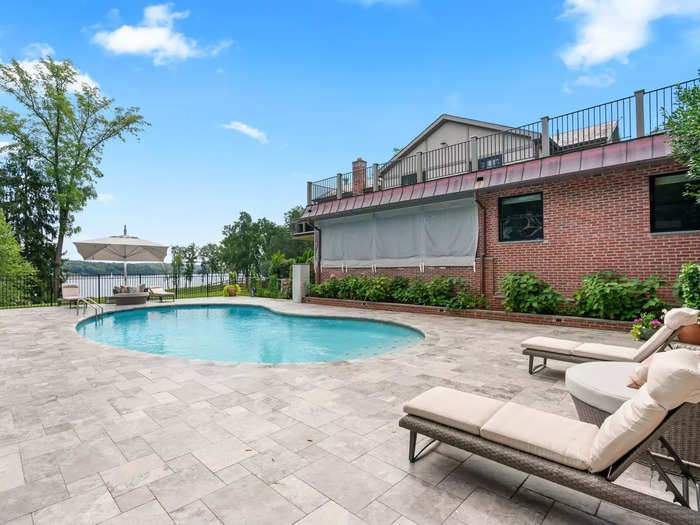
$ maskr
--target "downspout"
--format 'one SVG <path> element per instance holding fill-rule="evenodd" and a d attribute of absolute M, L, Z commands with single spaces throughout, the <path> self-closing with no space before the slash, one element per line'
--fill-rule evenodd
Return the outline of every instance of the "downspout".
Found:
<path fill-rule="evenodd" d="M 321 229 L 317 227 L 314 222 L 313 226 L 314 230 L 318 233 L 318 250 L 316 250 L 316 242 L 314 242 L 314 258 L 317 259 L 318 263 L 314 273 L 315 280 L 315 284 L 319 284 L 321 281 L 321 274 L 322 240 L 322 236 Z"/>
<path fill-rule="evenodd" d="M 483 240 L 482 244 L 483 248 L 481 253 L 479 257 L 481 261 L 481 269 L 480 288 L 479 292 L 484 295 L 484 288 L 485 290 L 484 282 L 485 274 L 484 267 L 485 259 L 487 251 L 487 246 L 485 234 L 486 220 L 486 210 L 482 203 L 477 199 L 477 192 L 478 191 L 474 190 L 474 200 L 483 215 L 483 222 L 484 228 L 479 228 L 479 238 L 477 241 L 477 248 L 478 246 L 478 240 L 482 238 L 483 234 Z"/>

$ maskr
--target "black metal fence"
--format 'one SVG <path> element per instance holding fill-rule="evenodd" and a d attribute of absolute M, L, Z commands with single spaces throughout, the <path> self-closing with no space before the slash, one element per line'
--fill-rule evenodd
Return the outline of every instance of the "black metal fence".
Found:
<path fill-rule="evenodd" d="M 667 117 L 679 106 L 678 90 L 700 86 L 700 78 L 648 91 L 641 90 L 630 96 L 552 117 L 544 117 L 539 121 L 421 153 L 395 158 L 383 164 L 367 165 L 364 188 L 354 187 L 353 177 L 363 176 L 360 169 L 309 184 L 308 203 L 320 202 L 375 189 L 389 189 L 479 170 L 487 169 L 552 155 L 664 132 Z"/>
<path fill-rule="evenodd" d="M 162 274 L 158 275 L 142 274 L 129 275 L 125 280 L 124 275 L 67 275 L 61 283 L 77 284 L 80 296 L 90 298 L 99 303 L 105 303 L 122 286 L 138 287 L 140 285 L 147 287 L 161 287 L 167 291 L 174 293 L 176 299 L 219 296 L 223 295 L 225 286 L 232 283 L 229 274 L 195 274 L 191 276 Z M 54 291 L 53 280 L 41 280 L 35 277 L 9 276 L 0 276 L 0 309 L 36 306 L 52 306 L 58 303 Z M 245 277 L 240 275 L 235 278 L 238 284 L 245 284 Z"/>

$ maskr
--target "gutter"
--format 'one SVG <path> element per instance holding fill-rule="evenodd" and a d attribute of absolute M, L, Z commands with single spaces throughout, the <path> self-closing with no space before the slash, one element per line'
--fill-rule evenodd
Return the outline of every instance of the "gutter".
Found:
<path fill-rule="evenodd" d="M 483 243 L 482 241 L 483 248 L 482 252 L 479 257 L 481 269 L 480 270 L 481 275 L 480 282 L 480 293 L 484 294 L 485 285 L 484 281 L 485 275 L 484 264 L 487 251 L 487 244 L 485 235 L 486 223 L 486 210 L 482 203 L 478 199 L 478 192 L 475 187 L 474 192 L 474 201 L 477 205 L 480 210 L 483 214 L 483 222 L 484 228 L 479 228 L 479 238 L 483 238 Z M 477 250 L 478 248 L 478 242 L 479 239 L 477 241 Z"/>

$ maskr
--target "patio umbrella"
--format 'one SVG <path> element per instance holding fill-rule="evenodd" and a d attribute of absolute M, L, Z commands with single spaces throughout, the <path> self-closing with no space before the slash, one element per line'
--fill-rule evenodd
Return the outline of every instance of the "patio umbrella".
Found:
<path fill-rule="evenodd" d="M 125 225 L 123 235 L 114 236 L 98 239 L 83 241 L 74 243 L 80 255 L 86 260 L 111 261 L 122 261 L 124 265 L 124 278 L 126 284 L 127 276 L 127 262 L 163 262 L 166 256 L 168 247 L 157 243 L 141 239 L 137 237 L 127 235 L 127 229 Z"/>

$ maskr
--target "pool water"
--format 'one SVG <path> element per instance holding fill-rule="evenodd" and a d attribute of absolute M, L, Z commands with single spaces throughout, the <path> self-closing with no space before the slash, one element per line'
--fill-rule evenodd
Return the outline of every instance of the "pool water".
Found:
<path fill-rule="evenodd" d="M 232 305 L 193 305 L 137 309 L 107 314 L 100 319 L 89 319 L 79 324 L 77 329 L 80 334 L 90 339 L 113 346 L 161 355 L 232 362 L 283 363 L 337 361 L 375 356 L 414 344 L 422 340 L 424 336 L 417 331 L 403 326 L 380 322 L 340 318 L 307 317 L 278 314 L 261 307 Z"/>

